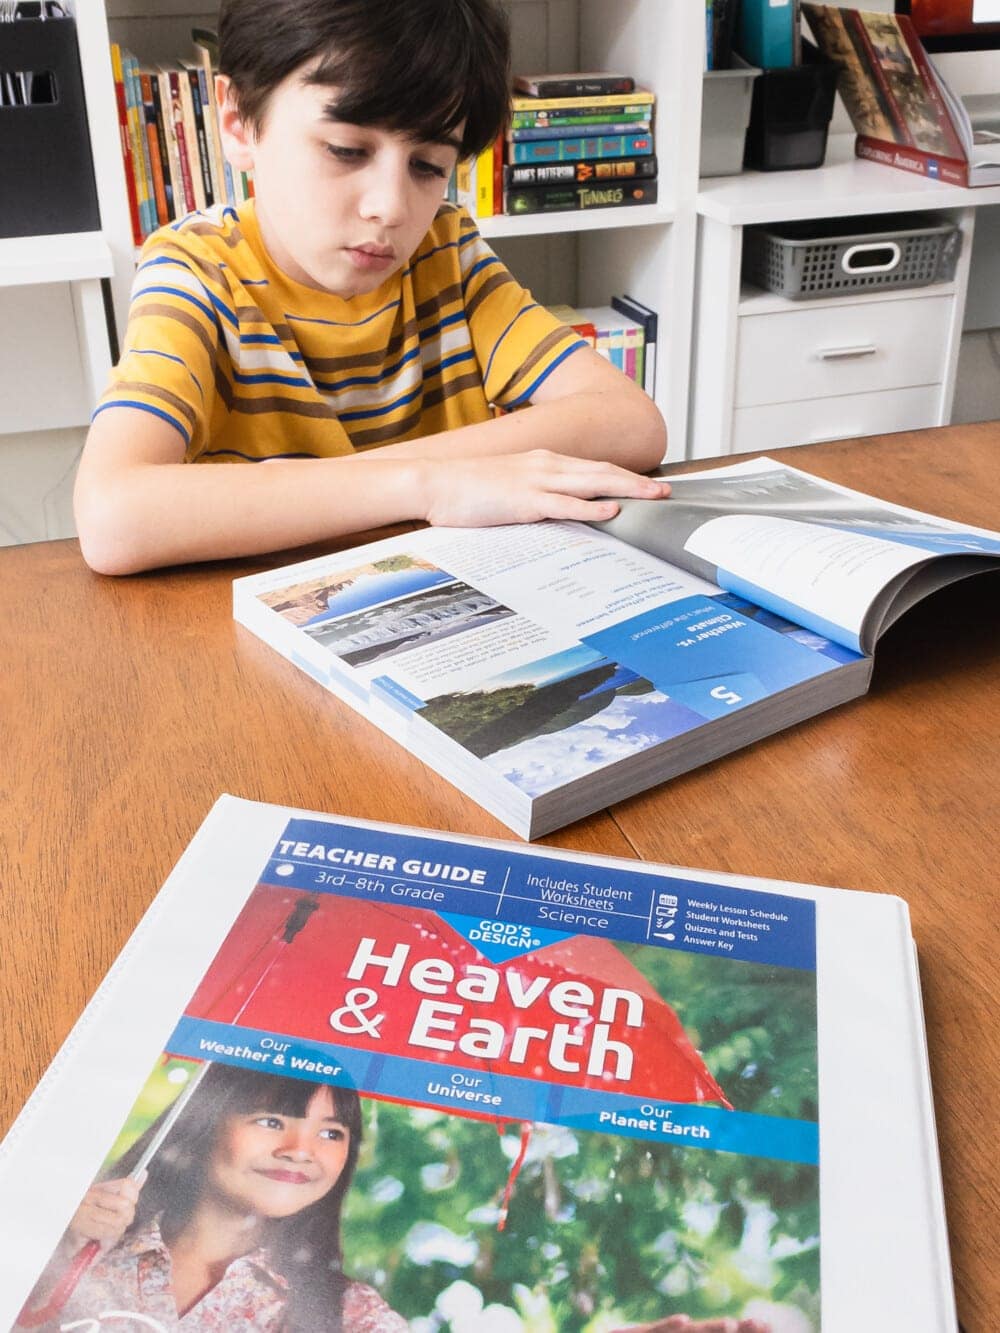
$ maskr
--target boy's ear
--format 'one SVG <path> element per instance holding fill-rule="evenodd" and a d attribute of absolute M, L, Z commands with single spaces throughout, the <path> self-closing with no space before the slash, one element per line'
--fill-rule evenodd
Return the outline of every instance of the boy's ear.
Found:
<path fill-rule="evenodd" d="M 244 122 L 238 111 L 234 92 L 228 75 L 215 75 L 215 93 L 218 110 L 218 117 L 224 154 L 232 167 L 245 172 L 253 169 L 253 147 L 256 139 L 253 129 Z"/>

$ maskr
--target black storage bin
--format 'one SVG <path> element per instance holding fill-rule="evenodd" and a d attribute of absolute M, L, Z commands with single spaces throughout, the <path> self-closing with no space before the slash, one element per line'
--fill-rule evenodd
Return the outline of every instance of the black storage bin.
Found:
<path fill-rule="evenodd" d="M 813 44 L 803 41 L 803 63 L 793 67 L 764 69 L 754 83 L 750 118 L 745 147 L 744 166 L 766 171 L 813 168 L 821 166 L 825 156 L 828 127 L 832 115 L 837 79 L 837 67 L 822 58 Z"/>
<path fill-rule="evenodd" d="M 45 19 L 21 18 L 13 22 L 0 22 L 0 72 L 14 77 L 28 73 L 36 75 L 33 97 L 47 99 L 23 105 L 0 104 L 0 238 L 98 230 L 100 221 L 75 23 L 70 17 Z"/>

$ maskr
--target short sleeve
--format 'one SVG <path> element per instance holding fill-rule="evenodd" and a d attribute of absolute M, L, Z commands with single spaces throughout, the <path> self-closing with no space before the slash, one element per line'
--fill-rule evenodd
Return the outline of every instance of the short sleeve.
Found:
<path fill-rule="evenodd" d="M 519 284 L 480 235 L 472 220 L 462 215 L 459 250 L 466 317 L 488 401 L 507 409 L 527 404 L 536 390 L 558 364 L 587 344 L 576 333 L 535 301 L 529 292 Z"/>
<path fill-rule="evenodd" d="M 220 355 L 225 355 L 225 333 L 221 326 L 227 305 L 215 290 L 221 275 L 217 267 L 184 250 L 184 246 L 160 232 L 144 252 L 133 284 L 129 319 L 122 353 L 94 415 L 120 405 L 144 410 L 172 424 L 184 439 L 187 459 L 191 459 L 205 447 L 218 388 L 229 384 L 217 371 Z"/>

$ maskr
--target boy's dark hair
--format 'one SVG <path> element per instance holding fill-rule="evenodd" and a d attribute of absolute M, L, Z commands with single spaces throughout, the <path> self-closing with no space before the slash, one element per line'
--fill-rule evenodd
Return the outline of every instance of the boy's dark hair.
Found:
<path fill-rule="evenodd" d="M 402 132 L 424 143 L 450 138 L 463 121 L 462 156 L 474 154 L 488 146 L 507 123 L 510 86 L 509 22 L 498 0 L 222 0 L 219 16 L 219 69 L 231 79 L 236 103 L 244 121 L 260 132 L 270 94 L 286 77 L 307 64 L 319 61 L 307 81 L 335 87 L 338 119 Z"/>

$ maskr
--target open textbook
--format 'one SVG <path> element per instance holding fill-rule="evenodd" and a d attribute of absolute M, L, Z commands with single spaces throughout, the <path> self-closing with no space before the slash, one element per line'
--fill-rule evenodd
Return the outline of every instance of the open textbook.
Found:
<path fill-rule="evenodd" d="M 865 692 L 876 638 L 907 606 L 939 586 L 978 570 L 1000 566 L 1000 537 L 880 502 L 767 459 L 672 478 L 671 500 L 628 502 L 604 531 L 574 522 L 478 529 L 429 528 L 234 581 L 234 614 L 240 622 L 521 834 L 533 838 Z"/>
<path fill-rule="evenodd" d="M 221 797 L 0 1147 L 0 1329 L 165 1330 L 183 1328 L 396 1333 L 608 1333 L 683 1314 L 693 1319 L 754 1318 L 770 1333 L 844 1333 L 849 1329 L 953 1333 L 956 1327 L 917 970 L 906 904 L 894 897 L 708 873 L 356 821 Z M 181 1294 L 205 1252 L 195 1298 Z M 131 1202 L 109 1219 L 108 1195 Z"/>

